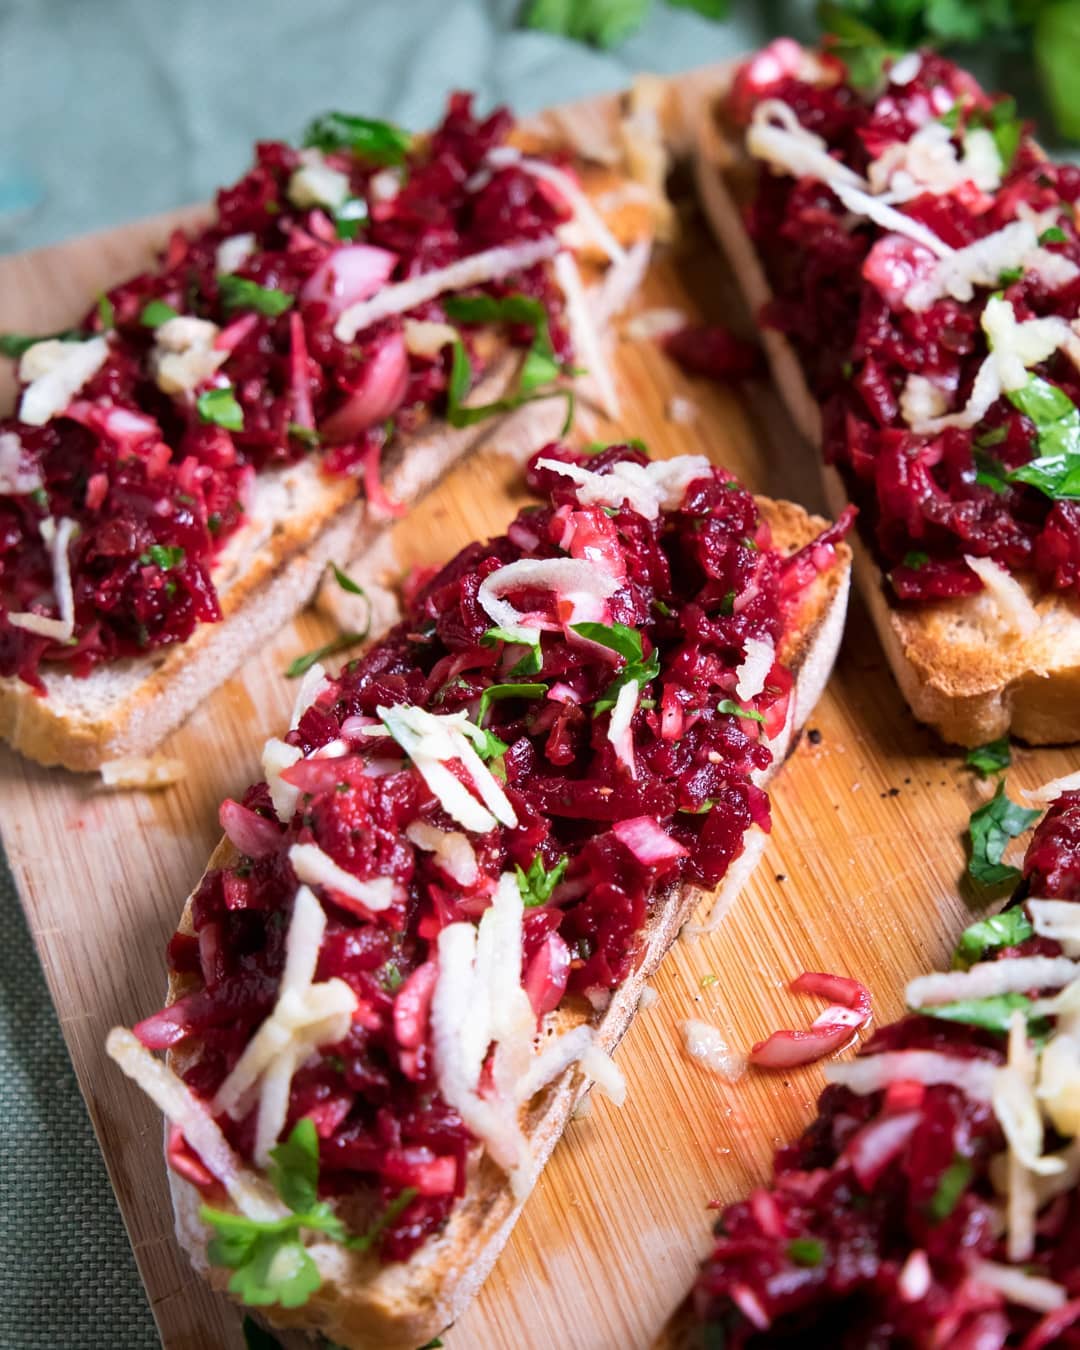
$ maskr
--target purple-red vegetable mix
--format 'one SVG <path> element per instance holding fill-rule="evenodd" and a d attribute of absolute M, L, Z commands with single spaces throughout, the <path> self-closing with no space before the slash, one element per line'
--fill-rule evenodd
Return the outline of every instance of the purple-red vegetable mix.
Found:
<path fill-rule="evenodd" d="M 774 291 L 761 320 L 791 340 L 822 413 L 825 460 L 840 471 L 897 601 L 919 603 L 980 591 L 983 584 L 964 558 L 990 558 L 1009 571 L 1027 574 L 1045 591 L 1080 592 L 1080 342 L 1070 326 L 1080 307 L 1080 242 L 1075 223 L 1080 169 L 1048 161 L 1007 97 L 986 95 L 971 76 L 937 53 L 924 52 L 892 61 L 876 86 L 857 87 L 840 57 L 780 40 L 747 62 L 737 76 L 724 113 L 731 128 L 799 142 L 798 173 L 782 169 L 787 150 L 769 163 L 760 162 L 744 217 Z M 1052 325 L 1026 329 L 1018 340 L 1005 329 L 1047 319 Z M 747 146 L 759 162 L 772 154 L 747 137 Z M 992 238 L 980 255 L 963 252 Z"/>
<path fill-rule="evenodd" d="M 183 1077 L 209 1103 L 276 1002 L 297 881 L 288 850 L 312 843 L 355 879 L 393 881 L 393 903 L 376 914 L 331 884 L 317 888 L 328 918 L 316 979 L 345 981 L 358 1004 L 346 1039 L 320 1049 L 293 1077 L 285 1133 L 307 1116 L 317 1128 L 320 1194 L 332 1196 L 373 1188 L 385 1207 L 416 1189 L 380 1236 L 382 1260 L 403 1260 L 442 1225 L 464 1187 L 473 1135 L 439 1093 L 429 1017 L 437 974 L 437 939 L 449 923 L 480 920 L 501 877 L 516 873 L 524 902 L 522 983 L 538 1019 L 571 997 L 601 1008 L 638 962 L 643 924 L 679 882 L 717 887 L 753 825 L 769 829 L 769 799 L 754 779 L 771 764 L 770 742 L 790 716 L 792 680 L 784 658 L 813 582 L 838 564 L 836 550 L 850 516 L 791 557 L 779 552 L 752 495 L 701 459 L 684 472 L 673 505 L 651 518 L 628 505 L 581 505 L 576 484 L 557 465 L 588 471 L 605 485 L 621 467 L 649 464 L 636 448 L 613 446 L 592 457 L 555 445 L 533 458 L 528 481 L 546 500 L 521 511 L 504 536 L 470 545 L 419 589 L 400 624 L 335 679 L 322 682 L 286 742 L 303 754 L 280 778 L 299 791 L 294 814 L 280 817 L 263 782 L 223 808 L 222 821 L 241 857 L 206 874 L 193 900 L 193 931 L 176 933 L 168 958 L 186 992 L 135 1030 L 146 1047 L 197 1050 Z M 488 769 L 505 793 L 516 823 L 478 831 L 463 826 L 388 730 L 397 707 L 468 716 Z M 537 641 L 513 641 L 485 610 L 484 582 L 514 565 L 498 595 L 522 615 Z M 255 1108 L 237 1120 L 223 1113 L 218 1122 L 241 1156 L 252 1157 Z M 458 838 L 456 863 L 413 842 L 417 825 Z M 766 652 L 749 696 L 737 692 L 751 651 Z M 187 1176 L 200 1176 L 190 1150 L 176 1139 L 172 1158 Z M 451 759 L 449 769 L 470 795 L 480 788 L 463 762 Z M 550 562 L 568 581 L 535 572 Z M 619 709 L 630 716 L 624 734 L 614 728 Z"/>

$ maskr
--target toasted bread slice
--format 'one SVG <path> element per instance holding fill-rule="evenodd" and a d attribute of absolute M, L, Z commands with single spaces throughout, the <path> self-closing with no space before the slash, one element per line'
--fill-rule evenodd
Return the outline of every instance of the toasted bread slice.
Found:
<path fill-rule="evenodd" d="M 224 618 L 217 624 L 201 624 L 186 642 L 108 664 L 83 678 L 48 667 L 41 673 L 48 693 L 42 698 L 17 677 L 0 677 L 0 738 L 34 761 L 78 771 L 94 771 L 113 760 L 144 756 L 312 599 L 328 561 L 346 562 L 370 549 L 386 524 L 357 494 L 355 478 L 329 478 L 312 460 L 259 473 L 248 520 L 226 545 L 212 573 Z M 496 431 L 501 419 L 495 418 L 459 430 L 433 419 L 411 436 L 398 439 L 386 455 L 383 470 L 387 495 L 407 506 L 413 504 L 458 462 Z M 636 290 L 648 261 L 653 228 L 649 207 L 636 200 L 621 205 L 608 226 L 626 251 L 624 260 L 610 263 L 590 240 L 575 251 L 585 279 L 594 281 L 586 294 L 592 324 L 600 331 Z M 498 346 L 468 401 L 477 405 L 496 401 L 514 389 L 522 360 L 517 350 Z M 594 200 L 608 199 L 625 179 L 611 166 L 587 164 L 582 169 L 582 184 Z M 550 401 L 531 405 L 535 445 L 558 435 L 564 404 Z M 528 149 L 543 144 L 537 137 L 523 133 L 520 139 Z"/>
<path fill-rule="evenodd" d="M 304 1308 L 293 1311 L 275 1308 L 266 1313 L 276 1325 L 319 1329 L 332 1341 L 355 1350 L 414 1350 L 455 1320 L 481 1286 L 507 1240 L 524 1200 L 514 1197 L 503 1173 L 483 1154 L 474 1159 L 466 1193 L 452 1211 L 446 1227 L 405 1262 L 381 1266 L 373 1257 L 327 1243 L 312 1247 L 325 1282 Z M 773 743 L 774 758 L 768 778 L 780 768 L 826 684 L 842 634 L 850 579 L 851 552 L 841 544 L 834 566 L 815 580 L 778 653 L 796 678 L 786 726 Z M 588 1021 L 595 1028 L 599 1045 L 610 1055 L 628 1027 L 646 983 L 706 894 L 686 885 L 660 901 L 644 931 L 644 954 L 638 969 L 616 991 L 604 1012 L 595 1012 L 585 1000 L 559 1010 L 546 1032 L 552 1035 Z M 573 1067 L 538 1094 L 526 1110 L 524 1124 L 534 1163 L 533 1178 L 540 1172 L 590 1083 Z M 199 1218 L 200 1195 L 195 1188 L 169 1170 L 178 1238 L 197 1268 L 222 1290 L 229 1272 L 207 1267 L 207 1230 Z M 818 535 L 826 523 L 789 503 L 758 499 L 763 516 L 769 521 L 777 547 L 790 554 Z M 711 904 L 716 917 L 732 904 L 763 852 L 767 835 L 754 826 Z M 169 1003 L 190 990 L 190 980 L 170 976 Z M 233 857 L 232 846 L 225 840 L 211 859 L 210 867 L 226 865 Z M 179 928 L 192 932 L 190 899 Z M 343 1217 L 349 1222 L 349 1205 L 338 1203 Z M 177 1069 L 184 1067 L 175 1052 L 170 1058 Z M 361 1227 L 371 1217 L 366 1212 L 358 1215 Z"/>
<path fill-rule="evenodd" d="M 904 609 L 893 606 L 885 578 L 864 543 L 853 541 L 856 579 L 896 679 L 915 716 L 932 727 L 947 741 L 973 747 L 1009 733 L 1036 745 L 1080 741 L 1080 598 L 1039 592 L 1031 580 L 1018 576 L 1039 618 L 1025 633 L 1012 623 L 991 592 Z M 707 219 L 729 259 L 749 308 L 756 315 L 771 296 L 770 285 L 739 211 L 757 169 L 725 136 L 715 111 L 723 89 L 699 112 L 695 148 L 695 173 L 699 198 Z M 796 427 L 818 453 L 822 443 L 821 416 L 794 350 L 781 333 L 764 328 L 761 334 L 776 383 Z M 848 503 L 843 480 L 835 468 L 821 465 L 828 508 L 837 513 Z"/>

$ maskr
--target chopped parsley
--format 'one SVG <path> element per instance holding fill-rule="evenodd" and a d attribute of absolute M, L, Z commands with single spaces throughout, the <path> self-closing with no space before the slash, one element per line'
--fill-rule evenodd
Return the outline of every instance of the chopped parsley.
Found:
<path fill-rule="evenodd" d="M 1038 241 L 1041 246 L 1045 246 L 1052 243 L 1064 243 L 1068 242 L 1068 237 L 1065 232 L 1061 227 L 1055 225 L 1048 228 L 1039 235 Z"/>
<path fill-rule="evenodd" d="M 352 241 L 357 238 L 362 228 L 369 222 L 369 208 L 366 199 L 362 197 L 351 197 L 341 204 L 334 213 L 334 222 L 338 238 L 344 241 Z"/>
<path fill-rule="evenodd" d="M 787 1254 L 796 1265 L 809 1268 L 821 1265 L 824 1259 L 825 1251 L 824 1244 L 818 1239 L 811 1237 L 801 1237 L 790 1240 L 787 1249 Z"/>
<path fill-rule="evenodd" d="M 518 632 L 495 626 L 486 630 L 480 639 L 481 645 L 487 647 L 493 646 L 498 642 L 526 647 L 526 654 L 507 672 L 512 676 L 539 674 L 543 664 L 540 631 L 535 631 L 528 640 Z"/>
<path fill-rule="evenodd" d="M 569 856 L 564 854 L 549 871 L 545 866 L 542 856 L 538 851 L 527 871 L 516 865 L 515 872 L 521 897 L 526 908 L 534 908 L 546 904 L 569 866 Z"/>
<path fill-rule="evenodd" d="M 270 317 L 280 316 L 295 304 L 295 297 L 280 289 L 264 287 L 254 281 L 231 274 L 224 274 L 217 277 L 222 304 L 226 310 L 249 309 Z"/>
<path fill-rule="evenodd" d="M 350 632 L 343 633 L 323 646 L 303 654 L 294 659 L 285 670 L 285 677 L 291 679 L 301 677 L 316 664 L 325 658 L 345 650 L 365 640 L 368 635 L 368 629 L 360 633 Z"/>
<path fill-rule="evenodd" d="M 153 544 L 139 558 L 139 562 L 144 565 L 155 565 L 164 571 L 172 570 L 181 566 L 185 560 L 185 550 L 179 546 L 169 546 Z"/>
<path fill-rule="evenodd" d="M 168 321 L 179 316 L 179 311 L 165 301 L 159 299 L 155 299 L 148 302 L 143 308 L 138 320 L 143 327 L 156 328 Z"/>
<path fill-rule="evenodd" d="M 606 647 L 623 657 L 624 665 L 616 678 L 592 705 L 595 716 L 614 707 L 619 694 L 626 685 L 634 681 L 641 691 L 648 682 L 658 677 L 660 672 L 659 655 L 655 649 L 645 658 L 640 632 L 620 623 L 610 625 L 594 622 L 582 622 L 571 626 L 573 631 L 582 637 Z"/>
<path fill-rule="evenodd" d="M 763 714 L 755 710 L 745 708 L 733 700 L 724 699 L 717 705 L 717 711 L 722 714 L 735 716 L 743 719 L 750 720 L 763 724 L 766 720 Z"/>
<path fill-rule="evenodd" d="M 242 431 L 244 426 L 243 410 L 237 401 L 232 386 L 225 386 L 207 390 L 198 395 L 196 402 L 197 411 L 202 421 L 220 426 L 229 431 Z"/>
<path fill-rule="evenodd" d="M 1011 749 L 1007 735 L 985 745 L 968 750 L 964 763 L 984 777 L 1005 770 L 1011 763 Z"/>
<path fill-rule="evenodd" d="M 113 330 L 115 326 L 115 308 L 107 293 L 103 293 L 98 297 L 97 310 L 102 332 Z"/>
<path fill-rule="evenodd" d="M 510 698 L 540 698 L 546 695 L 547 687 L 544 683 L 507 683 L 491 685 L 481 693 L 477 724 L 482 728 L 492 702 Z"/>
<path fill-rule="evenodd" d="M 1034 935 L 1034 930 L 1023 909 L 1019 905 L 970 925 L 961 935 L 953 957 L 954 968 L 965 969 L 983 959 L 988 954 L 1001 948 L 1019 945 Z"/>
<path fill-rule="evenodd" d="M 317 448 L 321 443 L 321 438 L 319 432 L 313 428 L 309 428 L 290 421 L 287 425 L 287 433 L 289 437 L 297 441 L 309 449 Z"/>
<path fill-rule="evenodd" d="M 326 151 L 347 150 L 360 157 L 381 165 L 396 165 L 404 162 L 412 143 L 411 133 L 389 122 L 357 116 L 336 111 L 331 111 L 313 120 L 304 131 L 303 145 Z"/>
<path fill-rule="evenodd" d="M 914 1010 L 922 1015 L 953 1022 L 969 1025 L 1000 1034 L 1006 1034 L 1014 1011 L 1022 1011 L 1027 1015 L 1031 1006 L 1031 1000 L 1019 993 L 1008 993 L 976 999 L 963 1000 L 945 1004 L 925 1006 Z"/>
<path fill-rule="evenodd" d="M 340 588 L 347 593 L 367 598 L 366 591 L 335 563 L 331 561 L 329 565 L 335 580 Z"/>
<path fill-rule="evenodd" d="M 1017 868 L 1002 863 L 1002 858 L 1009 841 L 1023 833 L 1039 816 L 1039 811 L 1022 808 L 1005 795 L 1005 783 L 1001 781 L 993 798 L 980 807 L 972 814 L 969 827 L 970 856 L 968 867 L 969 874 L 979 885 L 993 887 L 1016 881 L 1021 875 Z"/>
<path fill-rule="evenodd" d="M 1007 474 L 1008 481 L 1026 483 L 1053 499 L 1080 499 L 1080 412 L 1064 392 L 1040 377 L 1032 375 L 1024 386 L 1007 394 L 1010 401 L 1035 424 L 1039 456 Z"/>
<path fill-rule="evenodd" d="M 903 565 L 913 570 L 920 570 L 929 560 L 929 556 L 925 551 L 913 550 L 906 553 L 902 561 Z"/>
<path fill-rule="evenodd" d="M 973 1166 L 970 1160 L 958 1154 L 942 1173 L 935 1191 L 928 1205 L 928 1213 L 934 1223 L 941 1223 L 952 1214 L 973 1174 Z"/>

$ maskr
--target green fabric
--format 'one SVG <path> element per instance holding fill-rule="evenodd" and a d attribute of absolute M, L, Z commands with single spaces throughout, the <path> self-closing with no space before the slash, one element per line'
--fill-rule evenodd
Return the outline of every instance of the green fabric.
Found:
<path fill-rule="evenodd" d="M 28 248 L 206 197 L 241 172 L 257 136 L 293 136 L 310 116 L 330 106 L 370 113 L 422 128 L 433 120 L 450 88 L 475 88 L 482 106 L 505 100 L 521 112 L 624 85 L 638 68 L 670 72 L 721 58 L 760 41 L 775 16 L 793 7 L 746 3 L 737 22 L 723 27 L 657 1 L 645 28 L 615 53 L 601 53 L 543 34 L 513 31 L 514 0 L 252 0 L 0 0 L 0 249 Z M 153 1323 L 9 874 L 0 868 L 0 1261 L 0 1350 L 138 1350 L 158 1344 Z"/>

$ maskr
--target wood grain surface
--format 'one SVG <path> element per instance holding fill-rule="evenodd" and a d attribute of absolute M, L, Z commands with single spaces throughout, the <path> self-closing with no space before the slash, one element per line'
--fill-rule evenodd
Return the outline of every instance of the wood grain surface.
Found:
<path fill-rule="evenodd" d="M 946 959 L 958 931 L 993 901 L 961 884 L 967 816 L 990 791 L 909 717 L 863 610 L 854 601 L 841 658 L 827 693 L 773 793 L 773 834 L 764 862 L 720 930 L 709 939 L 677 943 L 653 984 L 660 999 L 637 1018 L 616 1056 L 630 1087 L 623 1109 L 599 1099 L 566 1133 L 480 1298 L 444 1340 L 450 1350 L 604 1350 L 674 1341 L 665 1329 L 709 1244 L 709 1200 L 732 1200 L 765 1174 L 772 1149 L 806 1125 L 822 1082 L 820 1067 L 721 1081 L 683 1055 L 679 1027 L 688 1016 L 712 1020 L 740 1050 L 778 1026 L 808 1024 L 819 1008 L 789 995 L 786 983 L 805 968 L 853 975 L 870 985 L 879 1023 L 900 1014 L 905 980 Z M 174 1240 L 163 1167 L 161 1119 L 103 1055 L 105 1033 L 157 1009 L 164 993 L 163 947 L 216 839 L 218 802 L 258 776 L 258 748 L 286 723 L 294 689 L 281 675 L 290 658 L 332 635 L 325 622 L 310 613 L 282 632 L 272 649 L 220 690 L 162 749 L 190 766 L 185 780 L 162 793 L 107 793 L 93 779 L 45 770 L 0 749 L 0 828 L 79 1081 L 105 1157 L 165 1346 L 172 1350 L 242 1346 L 239 1313 L 195 1278 Z M 621 338 L 615 349 L 624 434 L 643 437 L 657 454 L 706 453 L 760 490 L 818 505 L 815 470 L 764 382 L 732 390 L 682 375 L 653 342 Z M 171 222 L 159 220 L 0 262 L 0 328 L 48 332 L 77 318 L 102 288 L 145 262 Z M 502 530 L 524 495 L 517 456 L 500 437 L 395 528 L 399 565 L 439 562 L 473 537 Z M 674 305 L 691 317 L 745 326 L 730 279 L 688 207 L 684 241 L 657 259 L 637 308 Z M 1075 750 L 1018 751 L 1009 778 L 1012 793 L 1078 767 Z M 678 92 L 687 105 L 718 76 L 713 72 L 680 79 Z M 578 434 L 614 439 L 616 427 L 588 415 Z M 613 105 L 600 101 L 571 115 L 604 123 Z M 692 421 L 670 419 L 672 397 L 690 400 Z"/>

